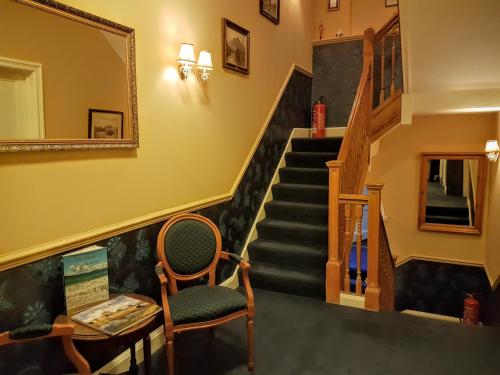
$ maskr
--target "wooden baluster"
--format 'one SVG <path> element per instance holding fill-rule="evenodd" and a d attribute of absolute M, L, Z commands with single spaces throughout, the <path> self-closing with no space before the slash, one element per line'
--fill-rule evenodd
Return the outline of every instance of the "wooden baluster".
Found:
<path fill-rule="evenodd" d="M 357 267 L 356 290 L 356 294 L 361 296 L 362 292 L 362 288 L 361 267 L 362 243 L 362 223 L 363 209 L 363 205 L 357 205 L 356 208 L 357 230 Z"/>
<path fill-rule="evenodd" d="M 396 26 L 394 26 L 392 32 L 392 73 L 390 91 L 391 97 L 396 94 L 395 93 L 395 86 L 396 66 Z"/>
<path fill-rule="evenodd" d="M 379 271 L 379 251 L 380 229 L 380 221 L 381 213 L 380 209 L 381 201 L 381 192 L 383 185 L 379 184 L 374 184 L 372 185 L 367 185 L 368 192 L 368 262 L 367 285 L 365 292 L 365 308 L 369 310 L 378 311 L 380 310 L 380 294 Z"/>
<path fill-rule="evenodd" d="M 383 104 L 385 100 L 385 37 L 384 35 L 381 39 L 381 84 L 379 105 Z"/>
<path fill-rule="evenodd" d="M 350 273 L 349 275 L 350 267 L 350 257 L 352 249 L 352 243 L 350 218 L 351 214 L 351 205 L 346 203 L 344 207 L 345 221 L 345 239 L 348 243 L 348 248 L 345 255 L 344 264 L 345 269 L 344 284 L 344 292 L 350 292 Z"/>
<path fill-rule="evenodd" d="M 340 304 L 341 277 L 340 250 L 339 225 L 340 227 L 339 212 L 340 182 L 343 163 L 338 161 L 331 161 L 326 164 L 329 169 L 329 195 L 328 228 L 328 261 L 326 267 L 326 302 Z"/>

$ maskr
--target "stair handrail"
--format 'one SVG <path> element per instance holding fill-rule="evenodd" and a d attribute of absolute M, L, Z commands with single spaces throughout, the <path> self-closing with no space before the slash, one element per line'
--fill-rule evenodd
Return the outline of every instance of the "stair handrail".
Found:
<path fill-rule="evenodd" d="M 370 124 L 373 107 L 375 42 L 379 40 L 384 41 L 387 34 L 392 31 L 395 36 L 395 28 L 399 23 L 399 15 L 395 14 L 376 34 L 372 28 L 367 29 L 364 34 L 364 54 L 363 69 L 344 138 L 337 160 L 326 162 L 329 172 L 329 203 L 328 238 L 328 259 L 326 269 L 326 302 L 340 303 L 340 292 L 342 288 L 342 277 L 345 273 L 345 267 L 349 266 L 346 261 L 351 248 L 355 222 L 351 222 L 340 214 L 340 196 L 347 194 L 360 194 L 363 189 L 369 166 L 371 139 L 371 131 Z M 369 237 L 371 231 L 373 249 L 368 253 L 368 284 L 366 290 L 366 307 L 377 310 L 380 305 L 380 280 L 379 276 L 380 264 L 380 238 L 388 239 L 383 224 L 380 219 L 380 189 L 374 188 L 375 192 L 369 190 L 369 200 L 377 196 L 379 209 L 370 210 L 369 217 Z M 395 56 L 392 60 L 391 96 L 396 95 L 395 84 Z M 385 96 L 383 73 L 384 68 L 382 64 L 382 78 L 381 82 L 382 90 Z M 370 206 L 375 207 L 376 202 L 374 200 Z M 393 53 L 395 49 L 395 43 L 393 43 Z"/>

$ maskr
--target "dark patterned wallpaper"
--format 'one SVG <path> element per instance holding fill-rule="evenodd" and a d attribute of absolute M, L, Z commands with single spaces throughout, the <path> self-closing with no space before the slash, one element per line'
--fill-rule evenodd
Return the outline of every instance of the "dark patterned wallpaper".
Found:
<path fill-rule="evenodd" d="M 327 106 L 327 126 L 346 126 L 349 119 L 363 67 L 363 39 L 317 46 L 313 47 L 313 69 L 314 73 L 312 95 L 313 104 L 319 97 L 324 96 L 324 102 Z M 386 98 L 390 93 L 390 84 L 392 73 L 392 36 L 386 38 L 385 46 L 384 75 Z M 380 96 L 381 66 L 381 44 L 376 44 L 375 49 L 374 76 L 374 108 L 378 105 Z M 396 71 L 395 80 L 397 89 L 402 88 L 402 68 L 400 39 L 396 37 Z"/>
<path fill-rule="evenodd" d="M 275 112 L 232 200 L 200 211 L 199 213 L 213 220 L 221 230 L 224 249 L 235 252 L 240 252 L 280 158 L 292 129 L 296 127 L 308 127 L 310 122 L 311 78 L 295 70 Z M 51 323 L 64 309 L 61 262 L 59 256 L 56 256 L 9 270 L 0 273 L 0 332 L 22 326 L 41 323 Z M 119 293 L 130 292 L 144 294 L 159 300 L 159 287 L 154 271 L 156 260 L 156 237 L 163 223 L 159 223 L 106 240 L 98 244 L 108 247 L 110 291 Z M 67 363 L 60 359 L 61 347 L 56 341 L 47 343 L 37 343 L 0 349 L 0 374 L 60 374 Z M 97 358 L 88 357 L 95 371 L 118 353 L 112 351 L 107 355 L 102 354 Z M 226 266 L 219 269 L 219 279 L 223 279 L 230 275 L 232 268 Z"/>
<path fill-rule="evenodd" d="M 346 126 L 348 122 L 354 100 L 361 75 L 363 66 L 363 40 L 354 40 L 356 41 L 343 42 L 317 46 L 313 47 L 313 73 L 314 71 L 312 94 L 312 101 L 315 102 L 319 97 L 324 96 L 324 102 L 327 106 L 327 126 Z"/>
<path fill-rule="evenodd" d="M 478 267 L 417 260 L 413 260 L 397 268 L 396 276 L 396 310 L 403 310 L 408 309 L 458 317 L 462 317 L 464 300 L 466 293 L 477 293 L 476 297 L 481 300 L 481 306 L 490 298 L 491 292 L 489 281 L 483 268 Z"/>

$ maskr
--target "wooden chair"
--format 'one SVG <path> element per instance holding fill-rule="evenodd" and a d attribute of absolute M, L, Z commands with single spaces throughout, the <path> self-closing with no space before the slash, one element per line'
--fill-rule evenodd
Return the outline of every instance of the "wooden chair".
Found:
<path fill-rule="evenodd" d="M 253 350 L 254 332 L 254 299 L 248 276 L 250 265 L 238 255 L 221 251 L 221 236 L 219 230 L 213 222 L 203 216 L 192 214 L 181 214 L 169 220 L 162 228 L 158 236 L 157 250 L 160 261 L 155 268 L 161 283 L 161 292 L 164 315 L 167 359 L 168 363 L 168 375 L 174 375 L 174 334 L 186 331 L 206 328 L 210 328 L 210 337 L 213 338 L 214 327 L 232 320 L 243 317 L 247 317 L 247 343 L 248 369 L 253 372 L 254 367 Z M 246 297 L 237 291 L 229 288 L 215 285 L 215 271 L 220 258 L 238 264 L 242 271 L 242 276 Z M 177 282 L 194 280 L 209 274 L 208 285 L 200 285 L 178 290 Z M 167 285 L 170 293 L 167 298 Z"/>
<path fill-rule="evenodd" d="M 74 330 L 74 326 L 69 324 L 56 324 L 52 325 L 48 324 L 43 324 L 41 325 L 36 325 L 19 328 L 11 331 L 4 332 L 0 334 L 0 346 L 45 339 L 57 337 L 61 337 L 65 354 L 75 367 L 80 375 L 91 375 L 91 370 L 89 364 L 85 359 L 78 351 L 74 345 L 72 338 Z"/>

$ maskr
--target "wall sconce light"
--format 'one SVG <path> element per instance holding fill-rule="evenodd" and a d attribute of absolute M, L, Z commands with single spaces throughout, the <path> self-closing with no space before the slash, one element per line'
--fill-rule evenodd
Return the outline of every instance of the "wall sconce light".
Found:
<path fill-rule="evenodd" d="M 487 157 L 490 161 L 495 162 L 498 160 L 500 149 L 499 145 L 497 140 L 488 140 L 485 147 L 485 152 L 487 153 Z"/>
<path fill-rule="evenodd" d="M 205 50 L 200 52 L 198 61 L 196 67 L 197 71 L 199 72 L 200 78 L 202 82 L 206 82 L 208 80 L 210 73 L 213 69 L 211 54 L 211 53 Z"/>
<path fill-rule="evenodd" d="M 194 55 L 194 48 L 192 44 L 186 43 L 182 43 L 180 49 L 177 61 L 179 65 L 179 73 L 180 77 L 184 80 L 188 78 L 191 71 L 192 71 L 193 67 L 196 63 Z"/>
<path fill-rule="evenodd" d="M 189 76 L 190 73 L 194 70 L 195 75 L 203 82 L 206 82 L 208 80 L 210 73 L 213 69 L 211 54 L 210 52 L 204 50 L 200 52 L 198 62 L 195 61 L 194 46 L 188 43 L 182 43 L 180 49 L 179 55 L 177 61 L 179 65 L 178 69 L 181 79 L 186 80 Z"/>

